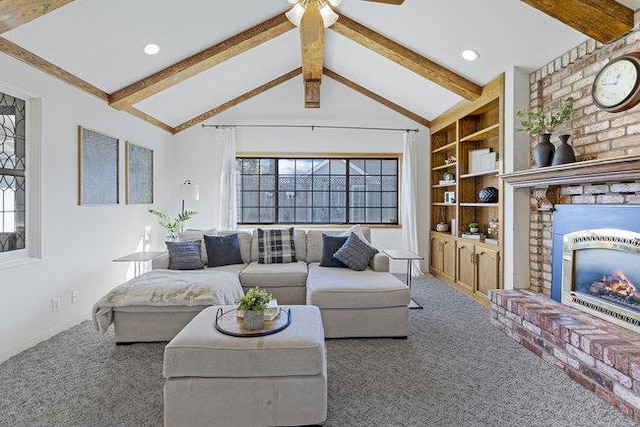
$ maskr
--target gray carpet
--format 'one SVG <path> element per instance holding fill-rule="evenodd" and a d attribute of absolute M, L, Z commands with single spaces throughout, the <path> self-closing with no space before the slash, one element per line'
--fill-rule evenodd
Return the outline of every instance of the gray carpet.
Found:
<path fill-rule="evenodd" d="M 413 281 L 413 297 L 425 310 L 411 310 L 411 332 L 408 340 L 378 339 L 331 340 L 327 341 L 329 384 L 328 426 L 363 425 L 535 425 L 589 426 L 635 425 L 631 420 L 507 337 L 490 324 L 488 310 L 437 280 L 427 276 Z M 162 425 L 162 370 L 163 344 L 139 344 L 128 346 L 114 346 L 112 334 L 102 335 L 93 330 L 91 322 L 85 322 L 11 358 L 0 366 L 0 425 Z"/>

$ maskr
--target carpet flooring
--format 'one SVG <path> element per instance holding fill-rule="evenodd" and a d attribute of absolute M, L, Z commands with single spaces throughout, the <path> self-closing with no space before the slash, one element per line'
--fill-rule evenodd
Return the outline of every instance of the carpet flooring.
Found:
<path fill-rule="evenodd" d="M 414 278 L 412 296 L 424 309 L 410 311 L 411 330 L 408 340 L 380 339 L 344 339 L 327 341 L 328 373 L 328 407 L 327 426 L 378 425 L 454 425 L 622 426 L 635 424 L 619 412 L 551 366 L 513 341 L 490 324 L 488 310 L 433 277 Z M 13 357 L 0 365 L 0 425 L 80 425 L 161 426 L 163 422 L 162 375 L 163 344 L 114 345 L 112 333 L 101 335 L 93 329 L 91 322 L 85 322 Z"/>

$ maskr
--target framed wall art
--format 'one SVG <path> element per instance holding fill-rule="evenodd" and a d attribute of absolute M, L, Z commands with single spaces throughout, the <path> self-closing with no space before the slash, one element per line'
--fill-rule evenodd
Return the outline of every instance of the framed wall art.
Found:
<path fill-rule="evenodd" d="M 78 125 L 79 145 L 79 205 L 119 204 L 119 139 L 83 127 Z"/>
<path fill-rule="evenodd" d="M 153 203 L 153 150 L 128 142 L 126 142 L 125 159 L 125 166 L 126 176 L 125 180 L 126 186 L 126 204 L 149 204 Z"/>

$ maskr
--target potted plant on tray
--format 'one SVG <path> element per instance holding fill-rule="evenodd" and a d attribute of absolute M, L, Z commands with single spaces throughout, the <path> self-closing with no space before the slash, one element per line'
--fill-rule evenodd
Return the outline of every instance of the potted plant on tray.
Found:
<path fill-rule="evenodd" d="M 551 166 L 555 150 L 555 146 L 550 141 L 551 134 L 557 126 L 570 120 L 572 115 L 573 97 L 567 97 L 561 101 L 557 109 L 550 113 L 545 113 L 541 107 L 532 108 L 528 107 L 515 113 L 521 120 L 521 127 L 517 130 L 525 131 L 532 136 L 538 136 L 538 143 L 533 149 L 534 160 L 537 167 Z"/>
<path fill-rule="evenodd" d="M 271 294 L 257 287 L 253 287 L 242 296 L 239 298 L 236 310 L 243 311 L 243 320 L 244 328 L 248 330 L 256 330 L 264 328 L 264 311 L 270 301 L 273 298 Z"/>

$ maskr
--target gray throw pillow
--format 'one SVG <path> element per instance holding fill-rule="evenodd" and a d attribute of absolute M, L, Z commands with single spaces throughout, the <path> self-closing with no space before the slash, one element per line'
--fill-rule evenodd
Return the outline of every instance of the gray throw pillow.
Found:
<path fill-rule="evenodd" d="M 199 240 L 191 240 L 189 241 L 175 241 L 177 242 L 167 241 L 166 243 L 169 255 L 169 269 L 178 270 L 189 270 L 202 269 L 204 268 L 204 264 L 201 259 L 201 248 Z"/>
<path fill-rule="evenodd" d="M 291 263 L 297 261 L 296 256 L 294 237 L 294 229 L 292 227 L 288 229 L 258 229 L 258 253 L 259 251 L 258 262 L 261 264 L 284 263 Z"/>
<path fill-rule="evenodd" d="M 322 233 L 322 257 L 320 262 L 320 266 L 325 267 L 332 267 L 347 268 L 347 266 L 342 262 L 334 257 L 334 254 L 344 245 L 348 238 L 348 236 L 332 236 Z"/>
<path fill-rule="evenodd" d="M 354 270 L 361 271 L 365 270 L 372 258 L 378 251 L 360 238 L 356 233 L 351 233 L 344 244 L 334 255 L 335 258 L 342 262 L 350 268 Z"/>
<path fill-rule="evenodd" d="M 214 267 L 237 264 L 243 264 L 240 248 L 239 238 L 237 233 L 220 236 L 214 236 L 204 235 L 209 267 Z"/>

